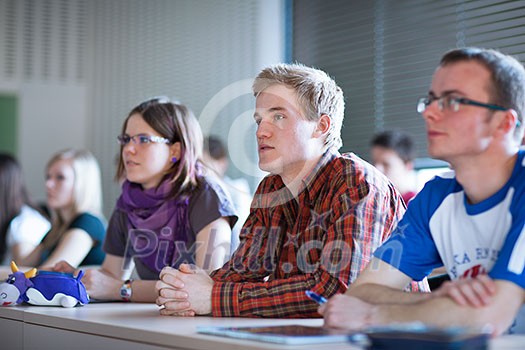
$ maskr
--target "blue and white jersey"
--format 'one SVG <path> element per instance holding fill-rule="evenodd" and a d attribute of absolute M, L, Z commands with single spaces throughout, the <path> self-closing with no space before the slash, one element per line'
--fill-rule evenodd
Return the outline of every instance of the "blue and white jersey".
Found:
<path fill-rule="evenodd" d="M 421 280 L 437 267 L 445 266 L 451 279 L 473 277 L 482 273 L 488 273 L 493 279 L 508 280 L 525 289 L 525 150 L 520 150 L 511 178 L 499 191 L 484 201 L 473 205 L 468 203 L 462 187 L 456 180 L 453 172 L 435 178 L 427 183 L 423 189 L 411 202 L 403 218 L 392 235 L 374 254 L 378 258 L 390 264 L 415 280 Z"/>

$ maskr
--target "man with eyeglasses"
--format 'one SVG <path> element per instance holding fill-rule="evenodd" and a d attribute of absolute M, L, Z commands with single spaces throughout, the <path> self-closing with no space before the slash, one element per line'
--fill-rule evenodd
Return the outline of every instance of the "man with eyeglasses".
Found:
<path fill-rule="evenodd" d="M 454 172 L 432 179 L 414 199 L 393 234 L 374 254 L 373 260 L 344 295 L 336 295 L 318 310 L 324 315 L 326 325 L 330 327 L 352 329 L 402 322 L 420 321 L 433 326 L 463 326 L 482 327 L 488 324 L 495 335 L 505 332 L 511 325 L 525 298 L 525 151 L 519 149 L 523 134 L 523 116 L 525 108 L 525 69 L 516 59 L 493 50 L 466 48 L 449 51 L 445 54 L 434 74 L 429 94 L 418 101 L 417 108 L 426 123 L 429 155 L 449 162 Z M 444 266 L 453 281 L 431 294 L 402 293 L 402 289 L 411 280 L 422 280 L 433 268 Z"/>

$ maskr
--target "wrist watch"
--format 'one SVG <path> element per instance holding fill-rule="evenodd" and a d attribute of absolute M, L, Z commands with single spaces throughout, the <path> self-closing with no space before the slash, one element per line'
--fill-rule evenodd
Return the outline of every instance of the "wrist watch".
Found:
<path fill-rule="evenodd" d="M 123 301 L 127 302 L 131 301 L 132 291 L 132 290 L 131 286 L 133 281 L 132 279 L 127 279 L 123 284 L 120 289 L 120 296 Z"/>

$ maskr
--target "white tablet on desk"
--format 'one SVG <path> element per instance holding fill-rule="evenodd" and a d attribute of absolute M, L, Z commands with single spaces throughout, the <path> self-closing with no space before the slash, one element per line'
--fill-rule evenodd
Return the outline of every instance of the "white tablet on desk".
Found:
<path fill-rule="evenodd" d="M 307 326 L 301 325 L 280 325 L 278 326 L 263 326 L 241 327 L 219 327 L 207 326 L 197 327 L 197 332 L 200 333 L 235 338 L 275 343 L 294 345 L 301 345 L 327 343 L 340 343 L 356 341 L 359 335 L 347 331 L 331 330 L 320 327 Z"/>

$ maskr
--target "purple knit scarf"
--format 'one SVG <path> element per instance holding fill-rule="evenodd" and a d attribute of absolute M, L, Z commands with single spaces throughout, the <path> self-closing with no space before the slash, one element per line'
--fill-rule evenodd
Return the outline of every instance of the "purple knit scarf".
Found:
<path fill-rule="evenodd" d="M 126 212 L 128 216 L 128 239 L 127 246 L 132 248 L 131 255 L 140 260 L 153 271 L 159 272 L 165 266 L 179 267 L 181 256 L 187 257 L 192 255 L 190 250 L 195 238 L 190 236 L 188 209 L 189 199 L 174 199 L 169 197 L 173 186 L 166 178 L 157 188 L 144 190 L 141 185 L 127 181 L 122 184 L 122 193 L 117 202 L 116 207 Z"/>

